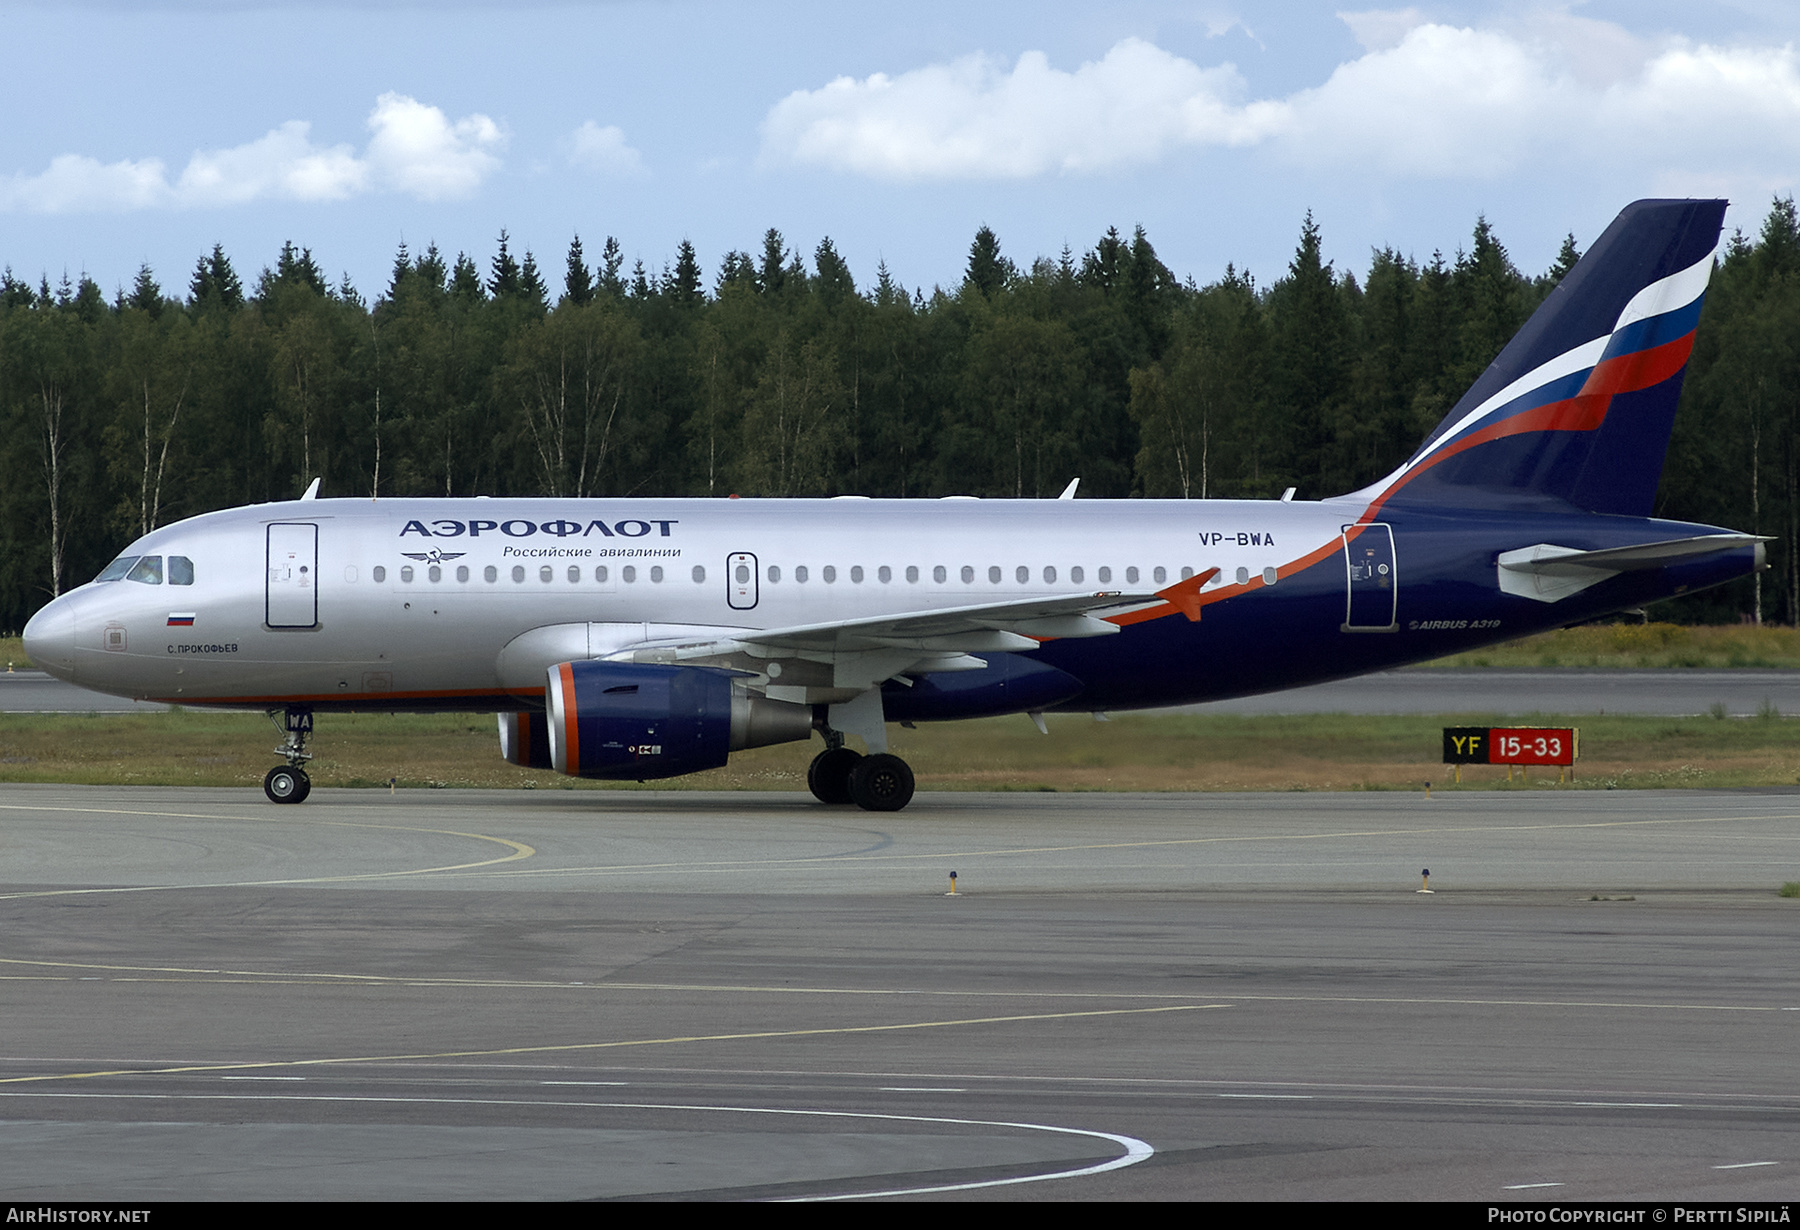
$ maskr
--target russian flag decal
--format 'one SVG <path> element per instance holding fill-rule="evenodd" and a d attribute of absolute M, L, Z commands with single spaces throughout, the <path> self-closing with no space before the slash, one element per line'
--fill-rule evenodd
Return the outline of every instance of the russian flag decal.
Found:
<path fill-rule="evenodd" d="M 196 618 L 196 613 L 187 612 L 183 613 L 169 613 L 166 626 L 173 627 L 190 627 L 194 625 Z"/>

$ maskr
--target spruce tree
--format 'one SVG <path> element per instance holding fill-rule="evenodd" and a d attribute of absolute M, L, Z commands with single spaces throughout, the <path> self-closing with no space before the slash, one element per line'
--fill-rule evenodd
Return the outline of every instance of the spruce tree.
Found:
<path fill-rule="evenodd" d="M 125 299 L 125 306 L 146 312 L 154 318 L 160 317 L 164 307 L 164 298 L 160 287 L 155 280 L 149 265 L 146 263 L 140 266 L 132 291 Z"/>
<path fill-rule="evenodd" d="M 964 287 L 971 288 L 986 298 L 990 298 L 1005 286 L 1011 268 L 1001 255 L 1000 244 L 995 232 L 984 224 L 978 230 L 970 248 L 964 283 Z"/>
<path fill-rule="evenodd" d="M 585 263 L 580 239 L 577 233 L 572 241 L 567 255 L 564 292 L 565 297 L 578 307 L 591 302 L 594 297 L 594 283 L 590 272 Z"/>
<path fill-rule="evenodd" d="M 684 238 L 680 243 L 676 264 L 672 275 L 665 280 L 671 299 L 678 305 L 684 307 L 694 307 L 702 303 L 704 298 L 701 287 L 702 275 L 695 250 L 691 242 Z"/>
<path fill-rule="evenodd" d="M 617 239 L 609 234 L 603 246 L 601 266 L 599 272 L 599 291 L 615 299 L 623 297 L 625 289 L 621 273 L 623 262 L 622 248 Z"/>
<path fill-rule="evenodd" d="M 532 252 L 528 248 L 519 276 L 519 294 L 528 303 L 541 310 L 547 307 L 548 291 L 535 262 Z"/>
<path fill-rule="evenodd" d="M 486 295 L 476 263 L 465 253 L 459 252 L 455 261 L 451 277 L 450 292 L 454 298 L 467 303 L 484 302 Z"/>
<path fill-rule="evenodd" d="M 509 251 L 509 235 L 503 228 L 498 238 L 498 251 L 491 264 L 491 274 L 487 287 L 489 295 L 496 300 L 511 297 L 521 290 L 521 272 L 518 264 Z"/>

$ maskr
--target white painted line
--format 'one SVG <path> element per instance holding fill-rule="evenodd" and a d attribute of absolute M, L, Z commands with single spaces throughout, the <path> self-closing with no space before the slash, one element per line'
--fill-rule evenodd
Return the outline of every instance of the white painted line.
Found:
<path fill-rule="evenodd" d="M 1502 1190 L 1520 1190 L 1555 1187 L 1565 1185 L 1560 1182 L 1546 1182 L 1542 1183 L 1534 1183 L 1507 1185 Z"/>
<path fill-rule="evenodd" d="M 1771 1166 L 1779 1163 L 1772 1161 L 1756 1161 L 1743 1163 L 1715 1165 L 1711 1168 L 1721 1170 Z"/>
<path fill-rule="evenodd" d="M 221 1080 L 234 1081 L 303 1081 L 308 1079 L 302 1076 L 270 1075 L 226 1075 L 220 1077 Z"/>
<path fill-rule="evenodd" d="M 1580 1101 L 1571 1104 L 1582 1107 L 1611 1108 L 1680 1108 L 1683 1104 L 1673 1103 Z"/>
<path fill-rule="evenodd" d="M 817 1202 L 866 1199 L 971 1190 L 1087 1176 L 1129 1167 L 1155 1156 L 1153 1147 L 1138 1138 L 1093 1130 L 1032 1123 L 881 1113 L 695 1104 L 534 1101 L 525 1099 L 416 1097 L 353 1095 L 231 1095 L 197 1094 L 93 1093 L 62 1091 L 22 1094 L 9 1091 L 0 1096 L 92 1100 L 320 1102 L 407 1105 L 440 1105 L 584 1108 L 729 1113 L 991 1127 L 1079 1136 L 1110 1142 L 1125 1150 L 1120 1157 L 1090 1166 L 993 1180 L 912 1188 L 789 1198 L 778 1202 Z"/>
<path fill-rule="evenodd" d="M 949 1093 L 967 1093 L 967 1088 L 951 1087 L 878 1087 L 878 1091 L 883 1092 Z"/>
<path fill-rule="evenodd" d="M 1241 1099 L 1274 1100 L 1313 1100 L 1314 1095 L 1278 1094 L 1243 1093 L 1220 1093 L 1215 1096 L 1222 1098 Z"/>
<path fill-rule="evenodd" d="M 616 1087 L 627 1086 L 631 1082 L 619 1081 L 587 1081 L 565 1080 L 543 1080 L 538 1084 L 548 1086 L 581 1086 L 586 1087 L 593 1086 Z"/>

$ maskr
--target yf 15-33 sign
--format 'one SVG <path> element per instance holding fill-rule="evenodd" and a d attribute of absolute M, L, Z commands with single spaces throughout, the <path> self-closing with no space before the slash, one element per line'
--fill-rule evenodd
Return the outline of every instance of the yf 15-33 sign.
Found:
<path fill-rule="evenodd" d="M 1511 728 L 1443 728 L 1443 764 L 1465 764 L 1544 765 L 1572 766 L 1578 754 L 1578 730 L 1574 728 L 1515 727 Z"/>

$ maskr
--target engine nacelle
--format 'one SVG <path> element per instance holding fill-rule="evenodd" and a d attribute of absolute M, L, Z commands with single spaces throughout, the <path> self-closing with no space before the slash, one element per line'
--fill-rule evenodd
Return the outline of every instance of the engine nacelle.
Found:
<path fill-rule="evenodd" d="M 544 712 L 501 712 L 498 716 L 501 749 L 504 759 L 517 766 L 539 769 L 553 769 L 548 739 L 548 718 Z"/>
<path fill-rule="evenodd" d="M 553 769 L 571 776 L 621 780 L 645 780 L 678 776 L 724 765 L 731 751 L 809 738 L 813 726 L 810 707 L 771 699 L 750 692 L 740 676 L 710 668 L 577 660 L 548 668 L 546 723 L 549 758 Z"/>

